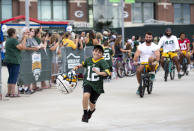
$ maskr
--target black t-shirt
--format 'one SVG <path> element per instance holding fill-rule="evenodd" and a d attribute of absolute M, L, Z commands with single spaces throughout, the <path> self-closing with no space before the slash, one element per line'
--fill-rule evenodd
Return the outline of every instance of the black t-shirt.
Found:
<path fill-rule="evenodd" d="M 121 45 L 115 45 L 115 57 L 122 57 L 122 52 L 120 51 L 121 47 Z"/>

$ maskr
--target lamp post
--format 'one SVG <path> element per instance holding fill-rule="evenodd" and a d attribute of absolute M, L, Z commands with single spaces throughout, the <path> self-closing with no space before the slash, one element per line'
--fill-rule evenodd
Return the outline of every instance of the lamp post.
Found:
<path fill-rule="evenodd" d="M 124 47 L 125 40 L 124 39 L 124 0 L 121 0 L 121 15 L 122 19 L 121 17 L 122 30 L 122 47 Z"/>
<path fill-rule="evenodd" d="M 111 5 L 115 6 L 119 6 L 120 5 L 115 2 L 120 2 L 120 3 L 121 11 L 120 9 L 121 17 L 121 22 L 122 36 L 122 47 L 124 47 L 124 41 L 125 43 L 124 36 L 124 0 L 119 0 L 113 1 L 115 0 L 109 0 L 114 3 Z"/>
<path fill-rule="evenodd" d="M 25 24 L 29 29 L 29 0 L 25 0 Z"/>

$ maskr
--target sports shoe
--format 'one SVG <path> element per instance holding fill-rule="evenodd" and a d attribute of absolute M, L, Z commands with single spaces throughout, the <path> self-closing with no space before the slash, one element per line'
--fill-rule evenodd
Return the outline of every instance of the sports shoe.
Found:
<path fill-rule="evenodd" d="M 82 122 L 84 122 L 88 123 L 88 112 L 86 115 L 85 113 L 82 117 Z"/>
<path fill-rule="evenodd" d="M 89 110 L 88 113 L 88 121 L 90 119 L 93 113 L 93 111 L 94 113 L 96 109 L 95 109 L 92 111 Z"/>
<path fill-rule="evenodd" d="M 138 89 L 136 92 L 137 95 L 141 94 L 140 93 L 139 88 Z"/>
<path fill-rule="evenodd" d="M 150 77 L 153 82 L 155 78 L 155 73 L 153 72 L 148 73 L 150 74 Z"/>
<path fill-rule="evenodd" d="M 181 78 L 183 75 L 182 76 L 179 72 L 178 75 L 178 79 L 182 79 Z"/>
<path fill-rule="evenodd" d="M 26 88 L 28 89 L 24 91 L 24 94 L 31 94 L 35 93 L 35 91 L 28 88 Z"/>
<path fill-rule="evenodd" d="M 188 64 L 187 71 L 188 73 L 190 70 L 190 64 Z"/>
<path fill-rule="evenodd" d="M 19 94 L 24 94 L 25 90 L 23 89 L 25 88 L 19 87 L 18 92 L 19 90 Z"/>

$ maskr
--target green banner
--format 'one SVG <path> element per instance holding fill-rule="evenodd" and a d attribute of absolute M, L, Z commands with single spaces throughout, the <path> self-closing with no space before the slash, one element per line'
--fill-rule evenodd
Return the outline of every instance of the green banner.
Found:
<path fill-rule="evenodd" d="M 135 0 L 125 0 L 125 3 L 135 3 Z"/>
<path fill-rule="evenodd" d="M 110 0 L 108 1 L 113 3 L 116 2 L 120 2 L 120 0 Z"/>

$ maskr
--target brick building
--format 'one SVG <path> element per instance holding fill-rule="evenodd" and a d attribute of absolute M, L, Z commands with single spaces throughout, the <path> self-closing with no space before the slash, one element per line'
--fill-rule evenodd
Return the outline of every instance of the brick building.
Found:
<path fill-rule="evenodd" d="M 121 3 L 110 3 L 109 0 L 30 0 L 30 17 L 35 18 L 40 20 L 49 21 L 53 20 L 56 21 L 68 21 L 78 27 L 92 27 L 99 23 L 105 23 L 109 22 L 112 27 L 121 27 Z M 148 24 L 194 24 L 194 0 L 136 0 L 136 3 L 132 4 L 125 3 L 124 13 L 125 19 L 125 26 L 134 26 Z M 0 20 L 4 20 L 10 18 L 21 15 L 25 15 L 25 0 L 0 0 Z"/>

